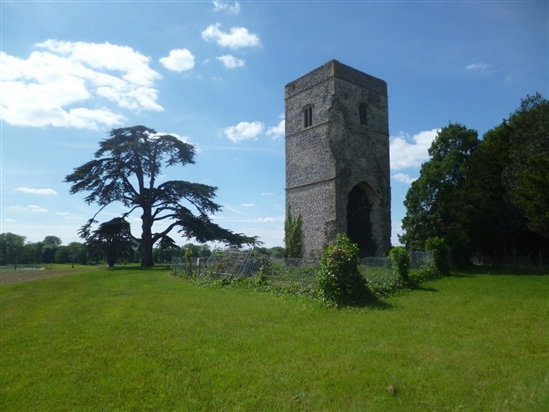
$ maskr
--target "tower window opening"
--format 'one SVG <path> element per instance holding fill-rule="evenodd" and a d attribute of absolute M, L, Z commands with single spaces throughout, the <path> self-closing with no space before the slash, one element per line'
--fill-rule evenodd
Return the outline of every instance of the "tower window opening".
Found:
<path fill-rule="evenodd" d="M 313 122 L 312 121 L 312 105 L 309 105 L 304 108 L 304 127 L 306 128 L 312 126 Z"/>
<path fill-rule="evenodd" d="M 359 111 L 360 123 L 364 125 L 367 125 L 367 105 L 363 103 L 359 105 Z"/>

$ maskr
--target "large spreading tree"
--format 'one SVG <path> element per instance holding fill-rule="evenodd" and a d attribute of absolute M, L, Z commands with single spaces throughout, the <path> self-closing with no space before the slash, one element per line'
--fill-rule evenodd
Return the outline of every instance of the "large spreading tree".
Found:
<path fill-rule="evenodd" d="M 221 206 L 214 202 L 217 188 L 207 185 L 178 180 L 171 180 L 160 183 L 157 181 L 164 167 L 193 164 L 195 155 L 195 147 L 171 135 L 158 135 L 155 130 L 142 126 L 126 127 L 109 131 L 109 138 L 101 141 L 94 159 L 75 169 L 73 173 L 66 176 L 65 181 L 72 184 L 69 193 L 90 192 L 84 199 L 89 204 L 96 203 L 100 210 L 81 228 L 81 235 L 85 238 L 92 235 L 92 227 L 99 212 L 109 205 L 118 202 L 128 209 L 120 216 L 124 218 L 136 210 L 141 210 L 141 237 L 132 236 L 139 246 L 142 267 L 153 266 L 153 245 L 166 237 L 174 228 L 186 238 L 195 238 L 198 242 L 219 241 L 235 247 L 256 242 L 256 238 L 238 234 L 223 228 L 212 222 L 209 216 L 221 210 Z M 166 221 L 170 224 L 158 232 L 153 232 L 153 224 Z"/>

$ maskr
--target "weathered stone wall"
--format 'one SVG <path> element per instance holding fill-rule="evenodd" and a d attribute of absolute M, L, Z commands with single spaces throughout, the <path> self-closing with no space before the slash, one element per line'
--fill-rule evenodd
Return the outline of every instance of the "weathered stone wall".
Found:
<path fill-rule="evenodd" d="M 371 206 L 370 219 L 372 223 L 371 234 L 375 247 L 369 247 L 368 255 L 384 255 L 389 251 L 391 230 L 390 209 L 389 145 L 387 87 L 385 82 L 334 61 L 330 62 L 286 86 L 286 202 L 290 207 L 293 215 L 302 214 L 304 238 L 303 256 L 317 253 L 333 239 L 336 233 L 347 231 L 347 208 L 349 193 L 359 183 Z M 313 126 L 304 128 L 303 110 L 308 104 L 313 106 Z M 367 124 L 361 124 L 359 113 L 360 104 L 367 104 Z"/>

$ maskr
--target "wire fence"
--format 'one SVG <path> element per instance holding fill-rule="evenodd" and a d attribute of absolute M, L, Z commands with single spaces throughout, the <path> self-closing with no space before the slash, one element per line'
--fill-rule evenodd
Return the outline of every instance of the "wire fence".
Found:
<path fill-rule="evenodd" d="M 185 258 L 172 258 L 172 272 L 177 275 L 184 275 L 214 279 L 250 278 L 260 274 L 269 285 L 292 286 L 313 290 L 318 288 L 317 275 L 320 259 L 289 259 L 271 258 L 265 255 L 259 255 L 252 250 L 244 251 L 226 251 L 217 250 L 206 260 L 193 258 L 188 266 Z M 397 282 L 397 276 L 394 272 L 390 257 L 370 257 L 359 260 L 359 271 L 372 288 L 380 289 Z M 432 263 L 433 257 L 431 252 L 410 252 L 411 272 L 428 267 Z"/>

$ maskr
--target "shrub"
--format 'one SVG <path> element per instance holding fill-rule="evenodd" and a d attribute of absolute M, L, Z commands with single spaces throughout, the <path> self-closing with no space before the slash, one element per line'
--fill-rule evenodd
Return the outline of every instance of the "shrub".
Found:
<path fill-rule="evenodd" d="M 410 278 L 409 274 L 410 266 L 410 257 L 408 253 L 404 247 L 394 247 L 389 254 L 393 268 L 393 272 L 398 278 L 398 279 L 407 284 L 410 283 Z"/>
<path fill-rule="evenodd" d="M 365 303 L 371 295 L 365 280 L 359 272 L 358 265 L 358 255 L 359 251 L 358 246 L 350 241 L 347 236 L 339 234 L 336 238 L 323 252 L 317 277 L 320 292 L 325 301 L 338 307 L 347 306 L 360 305 Z"/>
<path fill-rule="evenodd" d="M 433 266 L 432 270 L 444 276 L 449 275 L 448 251 L 449 249 L 444 239 L 436 237 L 427 239 L 425 246 L 425 250 L 433 253 Z"/>
<path fill-rule="evenodd" d="M 283 254 L 285 259 L 292 258 L 301 258 L 302 242 L 302 218 L 299 214 L 297 218 L 292 218 L 290 207 L 288 206 L 286 214 L 285 227 L 285 235 L 284 239 L 285 245 L 284 253 Z"/>

